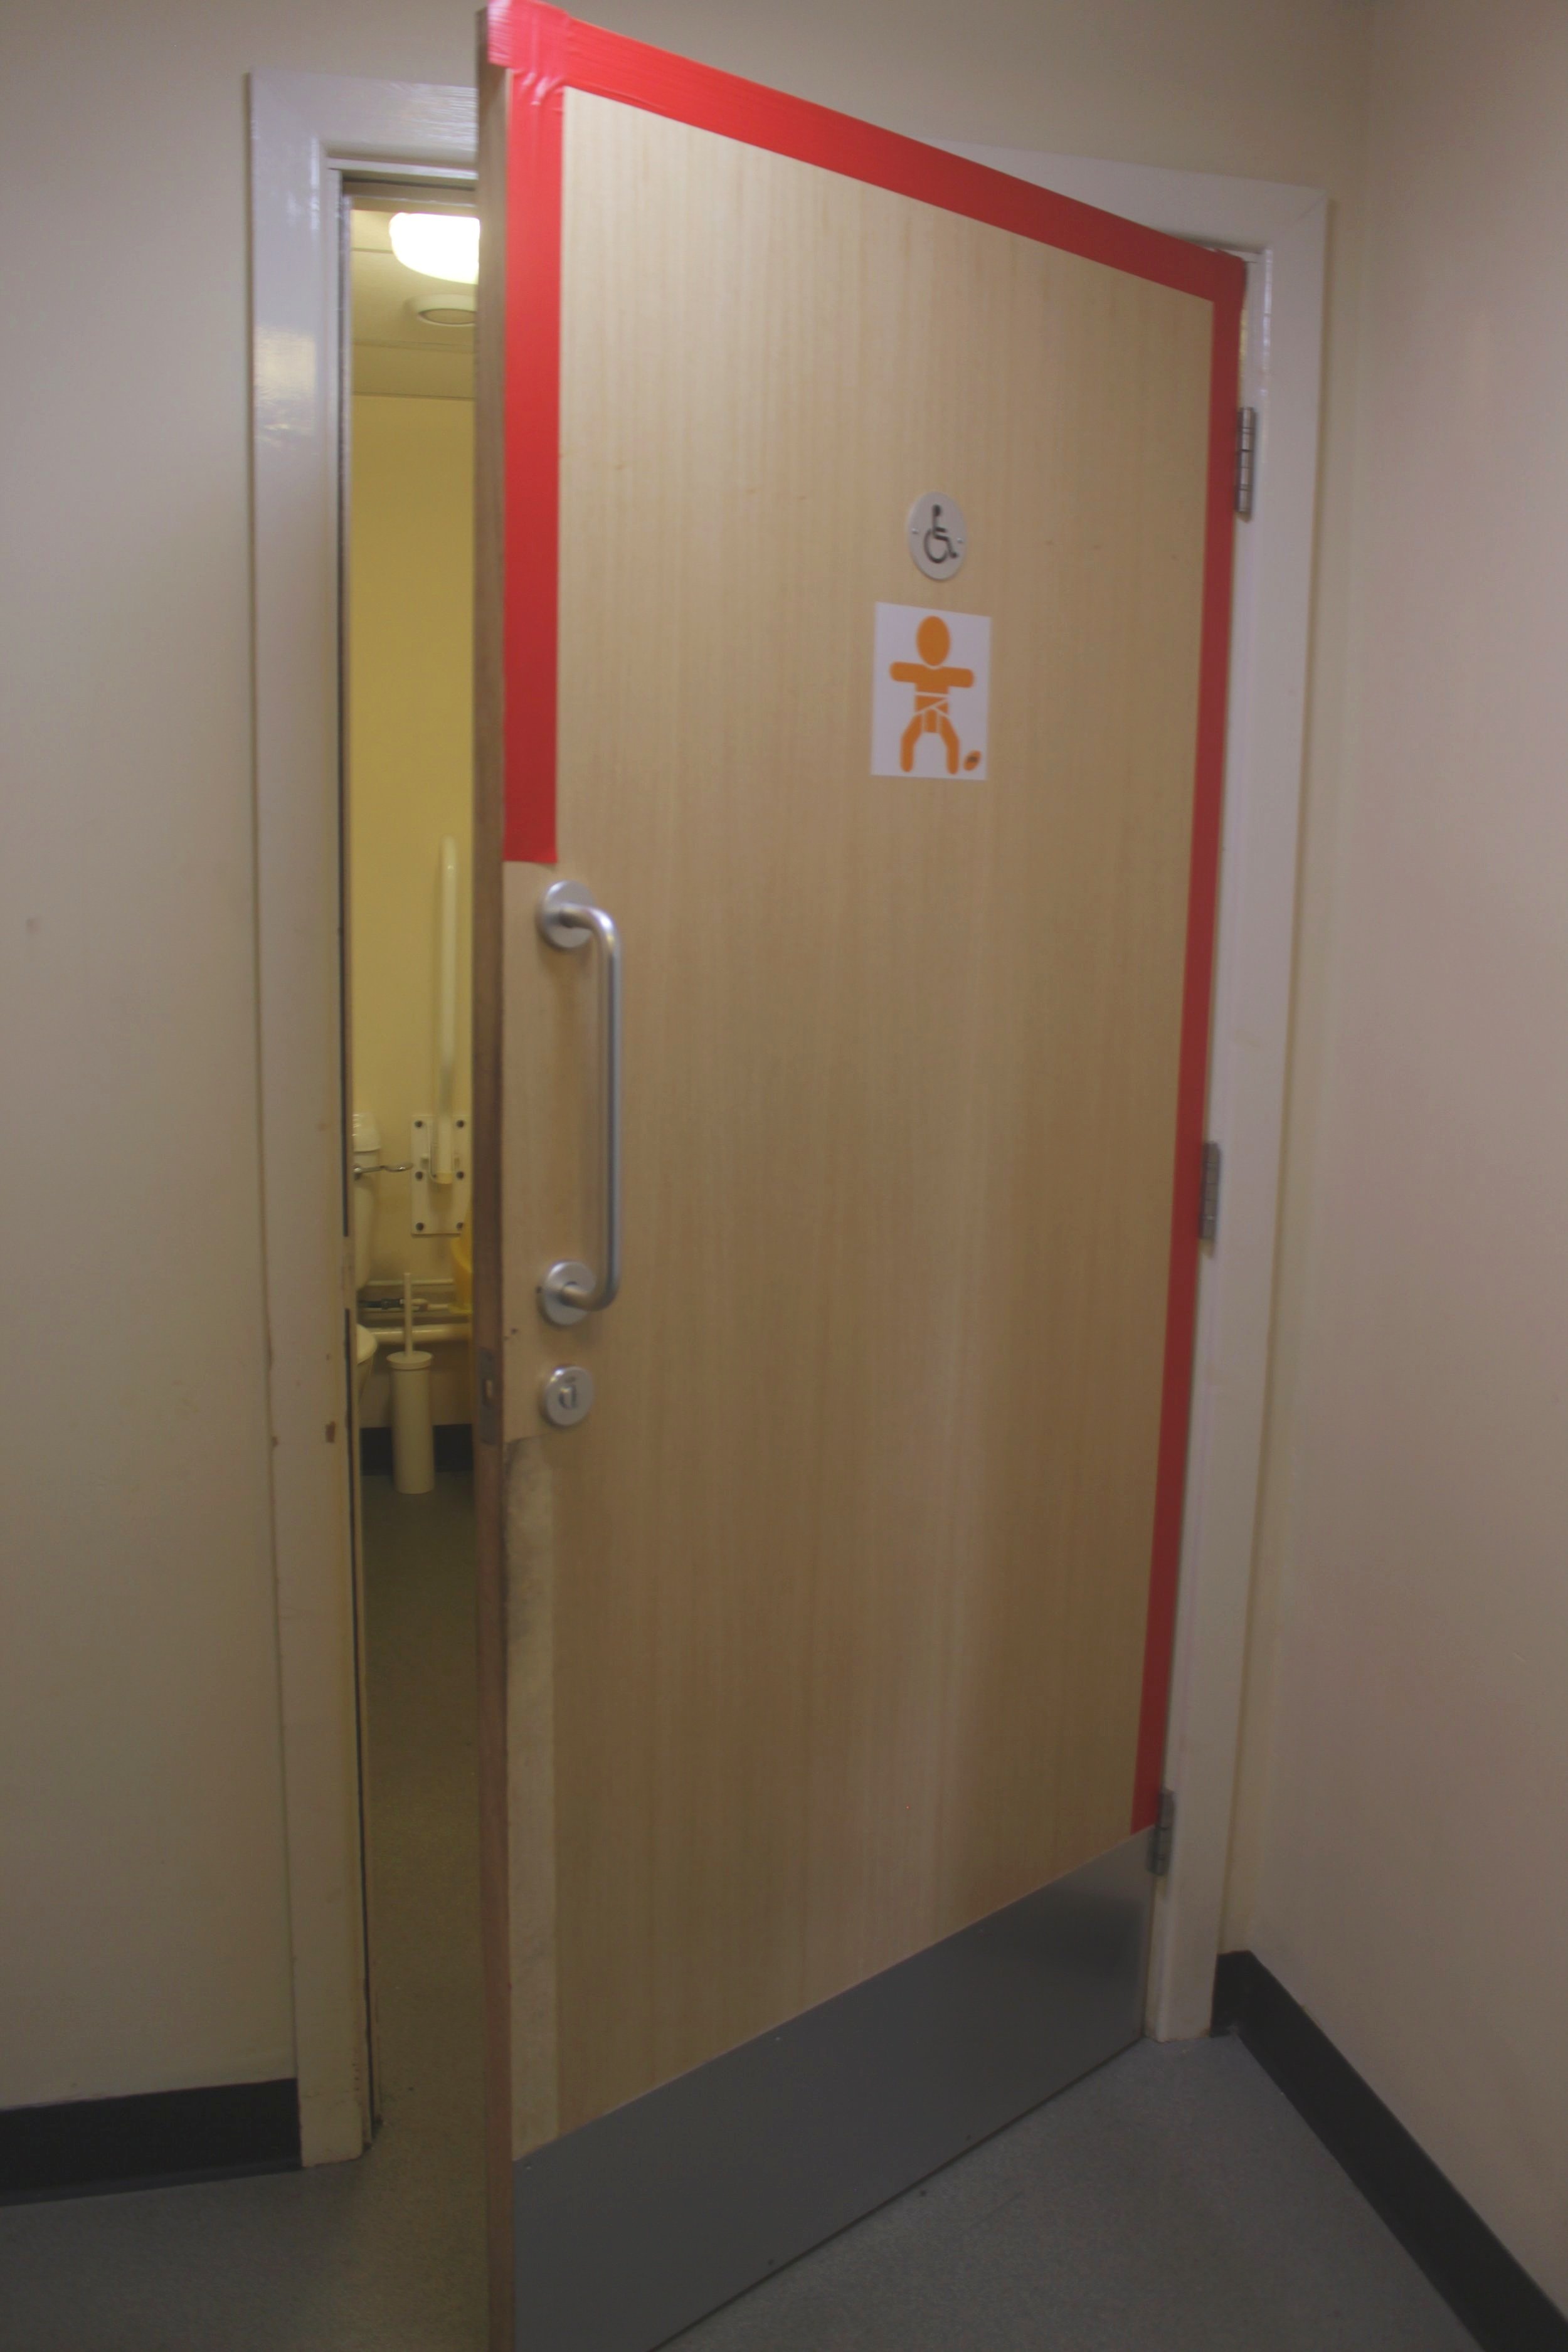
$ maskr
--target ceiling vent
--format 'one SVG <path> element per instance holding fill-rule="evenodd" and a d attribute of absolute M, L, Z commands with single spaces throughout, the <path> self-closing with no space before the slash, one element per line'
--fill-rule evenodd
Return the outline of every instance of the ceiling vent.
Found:
<path fill-rule="evenodd" d="M 442 331 L 471 331 L 475 324 L 475 305 L 471 299 L 465 300 L 462 289 L 450 287 L 433 288 L 410 299 L 407 306 L 410 313 L 422 327 Z"/>

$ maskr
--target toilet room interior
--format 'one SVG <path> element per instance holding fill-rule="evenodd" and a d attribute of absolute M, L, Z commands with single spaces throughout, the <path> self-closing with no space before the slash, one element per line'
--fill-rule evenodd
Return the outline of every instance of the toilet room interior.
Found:
<path fill-rule="evenodd" d="M 361 1624 L 359 1680 L 374 2101 L 382 2128 L 405 2135 L 444 2195 L 475 2177 L 458 2136 L 465 2123 L 476 2150 L 481 2132 L 473 1429 L 471 1167 L 472 643 L 475 214 L 468 194 L 427 184 L 399 192 L 384 181 L 346 189 L 348 405 L 342 439 L 344 480 L 342 984 L 345 1011 L 344 1162 L 353 1245 L 353 1540 Z"/>

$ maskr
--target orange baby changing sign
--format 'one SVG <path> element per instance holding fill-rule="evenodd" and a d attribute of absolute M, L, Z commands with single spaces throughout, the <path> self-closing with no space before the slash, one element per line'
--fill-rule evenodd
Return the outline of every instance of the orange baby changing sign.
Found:
<path fill-rule="evenodd" d="M 987 616 L 879 603 L 875 609 L 871 774 L 982 780 L 985 776 L 991 621 Z"/>

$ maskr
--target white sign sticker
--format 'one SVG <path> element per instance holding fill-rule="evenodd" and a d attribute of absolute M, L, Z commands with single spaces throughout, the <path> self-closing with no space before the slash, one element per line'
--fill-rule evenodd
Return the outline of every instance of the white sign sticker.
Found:
<path fill-rule="evenodd" d="M 984 779 L 986 763 L 991 621 L 987 616 L 879 603 L 875 608 L 871 762 L 872 775 Z"/>

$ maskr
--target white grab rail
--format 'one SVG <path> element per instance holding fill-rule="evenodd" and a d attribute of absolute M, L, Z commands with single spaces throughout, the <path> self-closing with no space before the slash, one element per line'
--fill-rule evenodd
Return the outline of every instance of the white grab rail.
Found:
<path fill-rule="evenodd" d="M 458 1042 L 458 855 L 456 838 L 447 835 L 441 841 L 439 874 L 438 981 L 437 1099 L 431 1182 L 450 1188 L 454 1181 L 454 1110 Z"/>

